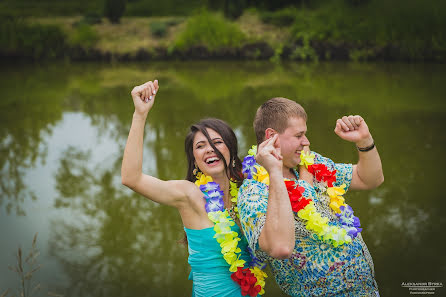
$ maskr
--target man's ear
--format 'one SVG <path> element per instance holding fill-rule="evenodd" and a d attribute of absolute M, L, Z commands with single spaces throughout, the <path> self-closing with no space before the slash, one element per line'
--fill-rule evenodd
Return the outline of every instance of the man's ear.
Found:
<path fill-rule="evenodd" d="M 265 140 L 272 138 L 276 133 L 277 135 L 277 133 L 274 129 L 270 128 L 267 128 L 265 131 Z"/>

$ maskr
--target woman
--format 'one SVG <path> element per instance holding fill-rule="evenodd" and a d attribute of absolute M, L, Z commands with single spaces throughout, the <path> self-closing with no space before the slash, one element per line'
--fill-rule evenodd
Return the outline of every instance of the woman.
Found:
<path fill-rule="evenodd" d="M 143 145 L 143 135 L 146 118 L 155 101 L 155 97 L 159 89 L 158 80 L 135 87 L 131 93 L 135 108 L 132 124 L 125 149 L 121 171 L 123 184 L 142 195 L 156 202 L 177 208 L 180 214 L 188 240 L 189 252 L 189 262 L 192 268 L 189 278 L 193 280 L 193 296 L 242 296 L 240 284 L 246 276 L 250 276 L 246 266 L 251 260 L 248 252 L 246 239 L 242 236 L 238 224 L 230 224 L 224 225 L 224 221 L 232 221 L 228 215 L 228 220 L 223 219 L 221 223 L 215 216 L 212 222 L 207 214 L 224 214 L 223 208 L 230 210 L 234 208 L 230 193 L 231 186 L 233 195 L 238 192 L 234 187 L 242 182 L 241 163 L 237 155 L 237 140 L 233 131 L 225 122 L 215 119 L 204 120 L 191 127 L 191 132 L 186 136 L 185 146 L 188 162 L 187 180 L 174 180 L 164 181 L 142 173 Z M 226 237 L 218 242 L 215 237 L 216 233 L 214 226 L 220 224 L 218 230 L 226 228 L 232 232 L 225 232 L 233 236 L 232 241 L 228 241 Z M 262 275 L 258 273 L 257 281 L 252 284 L 249 292 L 245 288 L 245 292 L 252 296 L 256 296 L 261 289 Z M 217 184 L 222 193 L 217 201 L 213 195 L 221 192 L 214 190 Z M 202 191 L 194 182 L 200 176 Z M 211 177 L 216 184 L 211 183 L 207 177 Z M 228 245 L 236 243 L 236 249 Z M 225 254 L 223 249 L 228 249 Z"/>

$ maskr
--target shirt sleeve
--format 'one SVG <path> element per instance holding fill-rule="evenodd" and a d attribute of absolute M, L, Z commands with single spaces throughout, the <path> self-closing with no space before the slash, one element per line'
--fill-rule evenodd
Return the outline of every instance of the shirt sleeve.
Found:
<path fill-rule="evenodd" d="M 241 223 L 244 234 L 253 253 L 262 257 L 262 253 L 255 253 L 260 250 L 258 241 L 262 230 L 266 220 L 266 216 L 268 201 L 269 189 L 267 185 L 263 183 L 250 179 L 246 179 L 240 188 L 238 199 L 238 209 Z M 314 188 L 310 184 L 303 180 L 298 180 L 298 184 L 304 188 L 303 197 L 313 199 L 316 195 Z"/>
<path fill-rule="evenodd" d="M 325 164 L 329 170 L 336 170 L 336 181 L 332 185 L 337 187 L 343 185 L 341 184 L 346 184 L 346 192 L 349 188 L 352 180 L 353 165 L 352 164 L 340 163 L 334 163 L 331 159 L 324 157 L 316 152 L 312 152 L 315 154 L 315 164 Z"/>
<path fill-rule="evenodd" d="M 238 203 L 238 209 L 240 217 L 240 220 L 244 234 L 253 253 L 255 253 L 259 247 L 258 242 L 259 237 L 265 223 L 268 198 L 268 187 L 266 184 L 250 179 L 245 179 L 239 190 Z"/>

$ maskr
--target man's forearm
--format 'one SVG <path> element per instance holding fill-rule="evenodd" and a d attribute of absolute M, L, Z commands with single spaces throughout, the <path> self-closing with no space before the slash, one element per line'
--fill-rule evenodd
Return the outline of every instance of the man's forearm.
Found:
<path fill-rule="evenodd" d="M 357 173 L 359 178 L 364 185 L 369 189 L 375 188 L 381 184 L 384 180 L 381 160 L 378 152 L 376 147 L 368 151 L 364 152 L 358 150 L 359 154 L 359 160 L 357 166 Z M 369 147 L 374 143 L 371 137 L 370 138 L 357 143 L 355 144 L 359 148 L 365 148 Z"/>
<path fill-rule="evenodd" d="M 268 204 L 265 223 L 260 236 L 260 247 L 270 255 L 275 258 L 284 259 L 289 258 L 294 248 L 295 241 L 294 228 L 294 218 L 287 190 L 283 180 L 283 176 L 280 171 L 276 173 L 272 172 L 270 175 L 270 180 Z"/>

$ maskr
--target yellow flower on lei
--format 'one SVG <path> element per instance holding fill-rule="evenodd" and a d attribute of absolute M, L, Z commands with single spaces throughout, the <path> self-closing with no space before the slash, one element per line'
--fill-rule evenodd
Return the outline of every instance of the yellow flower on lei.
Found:
<path fill-rule="evenodd" d="M 264 294 L 265 290 L 264 292 L 265 280 L 263 279 L 267 278 L 267 274 L 259 268 L 258 267 L 254 267 L 249 270 L 255 275 L 255 276 L 257 279 L 257 281 L 255 285 L 260 285 L 262 289 L 261 290 L 259 293 L 259 295 L 260 295 Z"/>
<path fill-rule="evenodd" d="M 257 152 L 257 145 L 253 145 L 251 148 L 251 149 L 248 150 L 248 155 L 255 156 L 256 156 Z"/>
<path fill-rule="evenodd" d="M 247 262 L 244 260 L 240 259 L 240 255 L 231 263 L 227 262 L 231 265 L 229 269 L 230 272 L 234 272 L 237 271 L 237 267 L 244 267 L 244 264 Z"/>
<path fill-rule="evenodd" d="M 331 199 L 330 206 L 336 213 L 341 213 L 340 207 L 344 205 L 345 205 L 345 199 L 341 196 L 346 193 L 345 192 L 346 184 L 343 184 L 339 187 L 333 187 L 327 188 L 327 193 Z"/>
<path fill-rule="evenodd" d="M 322 236 L 326 233 L 328 226 L 327 221 L 328 223 L 328 218 L 325 218 L 320 215 L 317 211 L 315 207 L 313 202 L 310 202 L 306 207 L 298 212 L 298 216 L 303 219 L 308 221 L 307 222 L 306 227 L 308 230 L 313 230 L 317 235 Z"/>
<path fill-rule="evenodd" d="M 301 151 L 301 156 L 300 154 L 301 161 L 299 165 L 304 165 L 308 168 L 309 165 L 313 165 L 314 163 L 315 154 L 310 152 Z"/>
<path fill-rule="evenodd" d="M 256 168 L 257 172 L 254 174 L 253 175 L 254 179 L 258 181 L 267 184 L 265 185 L 269 185 L 269 175 L 267 171 L 263 166 L 255 165 L 254 167 Z"/>
<path fill-rule="evenodd" d="M 195 184 L 199 187 L 200 185 L 204 185 L 209 182 L 212 182 L 213 180 L 211 176 L 207 176 L 205 175 L 201 172 L 200 171 L 197 175 L 197 181 L 196 179 Z"/>
<path fill-rule="evenodd" d="M 229 252 L 236 253 L 240 253 L 242 249 L 238 248 L 238 241 L 242 240 L 241 239 L 237 237 L 238 238 L 233 238 L 225 240 L 220 244 L 221 248 L 221 252 L 224 254 Z"/>
<path fill-rule="evenodd" d="M 339 228 L 335 226 L 329 226 L 329 229 L 327 233 L 324 237 L 324 239 L 331 239 L 334 247 L 345 244 L 346 243 L 350 243 L 353 239 L 348 235 L 346 230 L 342 228 Z"/>

